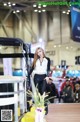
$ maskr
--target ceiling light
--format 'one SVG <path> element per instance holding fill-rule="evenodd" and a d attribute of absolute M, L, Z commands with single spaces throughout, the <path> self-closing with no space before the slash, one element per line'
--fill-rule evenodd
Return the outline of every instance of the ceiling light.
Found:
<path fill-rule="evenodd" d="M 56 45 L 54 45 L 54 48 L 56 48 Z"/>
<path fill-rule="evenodd" d="M 21 11 L 19 10 L 15 11 L 18 13 Z"/>
<path fill-rule="evenodd" d="M 35 9 L 34 12 L 37 12 L 39 10 Z"/>
<path fill-rule="evenodd" d="M 70 10 L 67 11 L 70 12 Z"/>
<path fill-rule="evenodd" d="M 40 13 L 41 13 L 41 10 L 37 11 Z"/>
<path fill-rule="evenodd" d="M 8 2 L 9 6 L 11 3 L 12 2 Z"/>
<path fill-rule="evenodd" d="M 38 8 L 41 8 L 41 5 L 39 5 Z"/>
<path fill-rule="evenodd" d="M 39 42 L 43 42 L 43 39 L 41 38 L 39 38 Z"/>
<path fill-rule="evenodd" d="M 7 3 L 2 4 L 5 6 L 7 6 Z"/>
<path fill-rule="evenodd" d="M 69 49 L 69 47 L 66 47 L 66 49 Z"/>
<path fill-rule="evenodd" d="M 64 10 L 62 13 L 66 13 Z"/>
<path fill-rule="evenodd" d="M 13 11 L 14 14 L 17 12 Z"/>
<path fill-rule="evenodd" d="M 43 7 L 46 7 L 46 5 L 43 5 Z"/>
<path fill-rule="evenodd" d="M 10 7 L 11 7 L 11 4 L 7 5 Z"/>
<path fill-rule="evenodd" d="M 14 3 L 11 5 L 15 6 L 17 4 Z"/>
<path fill-rule="evenodd" d="M 38 5 L 41 6 L 40 2 Z"/>
<path fill-rule="evenodd" d="M 42 12 L 45 12 L 47 10 L 43 9 Z"/>
<path fill-rule="evenodd" d="M 35 4 L 33 4 L 33 7 L 37 7 L 37 5 Z"/>
<path fill-rule="evenodd" d="M 0 46 L 0 51 L 2 48 L 2 46 Z"/>
<path fill-rule="evenodd" d="M 69 12 L 65 13 L 68 14 L 69 14 Z"/>

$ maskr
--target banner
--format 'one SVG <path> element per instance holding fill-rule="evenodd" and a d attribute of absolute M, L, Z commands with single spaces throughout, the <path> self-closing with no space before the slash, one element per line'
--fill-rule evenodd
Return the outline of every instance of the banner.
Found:
<path fill-rule="evenodd" d="M 12 58 L 3 58 L 3 63 L 4 75 L 8 75 L 12 76 Z"/>
<path fill-rule="evenodd" d="M 72 5 L 71 6 L 71 16 L 72 30 L 72 39 L 77 42 L 80 42 L 80 1 L 78 0 L 71 0 Z"/>

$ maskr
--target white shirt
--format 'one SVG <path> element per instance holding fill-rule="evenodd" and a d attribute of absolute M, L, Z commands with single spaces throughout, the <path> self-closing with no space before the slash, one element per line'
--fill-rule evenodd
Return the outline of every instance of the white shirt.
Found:
<path fill-rule="evenodd" d="M 34 71 L 33 70 L 34 74 L 47 74 L 47 68 L 48 60 L 45 58 L 44 57 L 42 63 L 40 63 L 40 59 L 39 58 L 36 62 L 36 65 Z"/>

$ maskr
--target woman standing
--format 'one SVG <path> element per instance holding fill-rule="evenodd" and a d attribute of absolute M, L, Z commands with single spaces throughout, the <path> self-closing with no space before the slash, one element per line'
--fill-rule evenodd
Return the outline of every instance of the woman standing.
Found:
<path fill-rule="evenodd" d="M 48 77 L 47 77 L 49 73 L 50 69 L 50 59 L 45 56 L 44 51 L 41 47 L 38 47 L 35 52 L 33 61 L 32 66 L 30 73 L 30 75 L 33 71 L 34 76 L 33 80 L 36 87 L 37 84 L 37 87 L 41 95 L 45 92 L 46 92 L 46 87 L 47 83 L 46 80 L 48 80 Z"/>
<path fill-rule="evenodd" d="M 47 88 L 46 90 L 47 86 L 47 81 L 49 81 L 49 77 L 48 76 L 50 69 L 50 59 L 45 56 L 44 51 L 41 47 L 38 47 L 35 52 L 33 61 L 32 66 L 30 73 L 30 74 L 33 73 L 34 75 L 33 79 L 35 86 L 37 85 L 38 90 L 41 95 L 45 92 L 46 92 Z M 45 109 L 46 113 L 45 114 L 49 113 L 48 112 L 48 107 L 46 103 L 45 105 Z"/>

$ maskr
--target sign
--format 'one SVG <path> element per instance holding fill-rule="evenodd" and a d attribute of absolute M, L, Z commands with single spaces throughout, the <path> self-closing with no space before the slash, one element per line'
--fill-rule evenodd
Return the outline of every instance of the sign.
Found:
<path fill-rule="evenodd" d="M 72 30 L 72 39 L 77 42 L 80 42 L 80 7 L 80 3 L 79 0 L 71 0 L 71 2 L 76 3 L 76 2 L 79 3 L 79 4 L 73 4 L 71 7 L 71 16 Z"/>
<path fill-rule="evenodd" d="M 4 71 L 4 75 L 8 75 L 12 76 L 12 58 L 3 58 L 3 65 L 4 69 L 3 67 Z"/>

